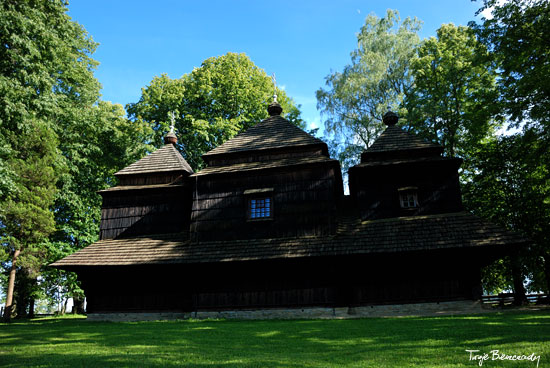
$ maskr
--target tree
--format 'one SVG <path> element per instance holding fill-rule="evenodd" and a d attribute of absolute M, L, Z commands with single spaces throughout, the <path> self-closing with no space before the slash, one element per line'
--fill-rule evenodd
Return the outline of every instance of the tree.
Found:
<path fill-rule="evenodd" d="M 408 125 L 429 140 L 440 143 L 445 149 L 448 156 L 463 156 L 491 134 L 494 127 L 498 125 L 496 78 L 495 67 L 488 55 L 486 48 L 478 42 L 472 29 L 447 23 L 437 30 L 437 38 L 432 37 L 423 41 L 418 48 L 417 54 L 411 63 L 411 73 L 414 79 L 414 85 L 404 102 L 408 115 Z"/>
<path fill-rule="evenodd" d="M 481 40 L 493 54 L 499 63 L 500 74 L 499 85 L 505 111 L 508 115 L 511 121 L 536 126 L 542 130 L 550 124 L 550 65 L 548 61 L 550 54 L 550 3 L 545 0 L 513 0 L 502 2 L 495 0 L 485 0 L 484 4 L 478 13 L 486 9 L 493 9 L 490 19 L 483 19 L 481 24 L 470 23 L 477 32 Z"/>
<path fill-rule="evenodd" d="M 17 153 L 9 159 L 8 165 L 17 173 L 14 190 L 2 203 L 0 212 L 1 234 L 3 247 L 8 248 L 11 260 L 6 298 L 6 306 L 4 314 L 4 319 L 9 321 L 13 312 L 13 302 L 16 272 L 18 268 L 36 269 L 37 259 L 41 254 L 40 246 L 54 229 L 54 223 L 53 216 L 49 209 L 53 202 L 55 191 L 55 161 L 57 156 L 55 135 L 48 125 L 40 119 L 27 119 L 21 124 L 24 128 L 20 137 L 12 142 L 12 150 Z"/>
<path fill-rule="evenodd" d="M 48 262 L 53 262 L 77 251 L 98 240 L 99 228 L 101 216 L 101 197 L 97 192 L 115 184 L 114 173 L 144 155 L 147 147 L 143 142 L 145 136 L 150 134 L 150 130 L 126 119 L 124 110 L 121 105 L 114 105 L 108 102 L 100 101 L 92 106 L 65 106 L 63 113 L 58 119 L 60 143 L 58 147 L 62 154 L 60 158 L 64 169 L 57 182 L 58 189 L 53 208 L 56 226 L 46 245 Z M 42 271 L 42 285 L 48 295 L 54 295 L 46 291 L 62 287 L 75 302 L 83 301 L 83 293 L 74 275 L 63 271 L 49 268 Z"/>
<path fill-rule="evenodd" d="M 410 72 L 410 61 L 415 52 L 415 48 L 419 42 L 418 33 L 421 23 L 416 19 L 406 18 L 402 23 L 396 10 L 388 10 L 386 16 L 382 18 L 372 15 L 368 16 L 358 35 L 358 48 L 351 53 L 351 64 L 346 66 L 342 72 L 334 72 L 326 77 L 326 89 L 320 89 L 316 92 L 318 103 L 318 107 L 325 118 L 325 128 L 327 133 L 334 136 L 336 144 L 344 142 L 344 149 L 336 149 L 343 160 L 343 168 L 353 165 L 353 157 L 358 157 L 357 153 L 370 145 L 383 129 L 382 116 L 390 106 L 401 115 L 405 115 L 399 108 L 410 91 L 413 81 Z"/>
<path fill-rule="evenodd" d="M 175 124 L 178 134 L 178 147 L 185 158 L 194 169 L 202 168 L 201 155 L 226 141 L 238 133 L 256 124 L 268 116 L 266 110 L 274 90 L 270 79 L 263 70 L 259 68 L 244 54 L 229 53 L 221 56 L 209 58 L 198 68 L 178 79 L 172 79 L 164 74 L 159 77 L 155 77 L 147 87 L 142 89 L 142 96 L 138 102 L 127 105 L 128 117 L 135 122 L 149 124 L 154 130 L 149 142 L 158 148 L 162 143 L 162 138 L 168 130 L 170 112 L 177 114 Z M 290 121 L 299 126 L 304 126 L 299 110 L 284 91 L 277 89 L 278 100 Z"/>
<path fill-rule="evenodd" d="M 513 0 L 504 2 L 485 0 L 479 12 L 491 8 L 491 17 L 482 20 L 481 24 L 469 23 L 497 62 L 500 74 L 497 81 L 500 95 L 500 105 L 510 126 L 523 129 L 512 137 L 499 139 L 496 143 L 485 145 L 479 154 L 479 160 L 475 164 L 476 170 L 472 172 L 472 180 L 465 188 L 467 201 L 475 211 L 485 213 L 498 221 L 526 234 L 534 243 L 522 256 L 524 275 L 531 279 L 530 290 L 550 290 L 550 241 L 548 235 L 550 192 L 550 154 L 548 148 L 550 144 L 549 124 L 550 120 L 549 58 L 550 50 L 550 3 L 542 0 Z M 503 187 L 500 191 L 491 190 L 491 183 L 497 183 Z M 510 275 L 511 268 L 506 265 L 499 270 Z M 480 191 L 484 188 L 488 191 L 484 194 Z M 477 200 L 476 195 L 486 200 Z"/>
<path fill-rule="evenodd" d="M 12 260 L 4 264 L 10 271 L 6 317 L 9 319 L 16 273 L 21 271 L 34 286 L 39 271 L 56 254 L 78 249 L 93 241 L 98 228 L 100 199 L 96 192 L 113 182 L 112 173 L 143 153 L 144 147 L 140 139 L 150 133 L 124 118 L 122 107 L 98 101 L 100 85 L 92 74 L 97 62 L 90 57 L 97 45 L 80 25 L 71 21 L 67 13 L 67 2 L 62 0 L 39 1 L 7 0 L 0 3 L 0 130 L 0 174 L 4 174 L 0 180 L 0 243 L 4 254 Z M 21 300 L 31 303 L 33 298 L 22 297 L 26 290 L 20 289 Z M 130 140 L 130 136 L 138 137 L 136 141 Z M 23 278 L 17 285 L 25 285 Z"/>
<path fill-rule="evenodd" d="M 532 291 L 550 291 L 550 198 L 549 165 L 540 165 L 542 156 L 547 163 L 550 153 L 542 140 L 535 134 L 529 133 L 500 137 L 483 144 L 471 159 L 474 169 L 469 174 L 469 178 L 463 186 L 464 200 L 468 207 L 481 216 L 489 219 L 513 231 L 520 232 L 534 242 L 530 247 L 522 250 L 515 259 L 522 261 L 515 264 L 510 259 L 491 268 L 486 279 L 490 288 L 505 288 L 513 285 L 516 291 L 519 286 L 518 279 L 522 281 L 527 277 L 530 281 L 528 289 Z M 521 272 L 515 278 L 511 277 L 513 272 Z"/>

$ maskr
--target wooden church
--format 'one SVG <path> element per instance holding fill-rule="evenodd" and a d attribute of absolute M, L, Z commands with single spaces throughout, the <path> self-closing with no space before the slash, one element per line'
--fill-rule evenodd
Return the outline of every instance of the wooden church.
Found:
<path fill-rule="evenodd" d="M 339 162 L 330 158 L 326 144 L 283 119 L 281 106 L 275 102 L 268 107 L 269 118 L 203 155 L 206 167 L 195 174 L 174 146 L 177 140 L 173 132 L 167 135 L 163 147 L 115 174 L 120 185 L 100 192 L 103 198 L 100 241 L 52 264 L 58 268 L 76 272 L 86 294 L 88 316 L 115 313 L 195 313 L 207 311 L 300 310 L 307 308 L 352 308 L 379 305 L 478 300 L 481 294 L 480 269 L 490 262 L 511 252 L 526 240 L 468 213 L 462 206 L 458 175 L 461 159 L 444 157 L 442 147 L 423 140 L 397 127 L 397 116 L 389 111 L 383 118 L 387 127 L 378 140 L 361 155 L 361 162 L 349 170 L 349 195 L 345 195 Z"/>

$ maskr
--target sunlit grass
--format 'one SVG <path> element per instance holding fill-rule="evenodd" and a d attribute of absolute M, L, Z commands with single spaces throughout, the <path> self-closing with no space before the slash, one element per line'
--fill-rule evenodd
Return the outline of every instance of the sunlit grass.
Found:
<path fill-rule="evenodd" d="M 267 321 L 240 321 L 206 320 L 110 323 L 106 322 L 89 322 L 82 318 L 43 318 L 0 325 L 0 367 L 246 367 L 478 367 L 477 362 L 469 361 L 468 349 L 474 349 L 489 353 L 493 348 L 509 354 L 541 354 L 540 367 L 550 366 L 550 311 L 534 312 L 512 312 L 467 316 L 390 318 L 382 319 Z M 485 361 L 483 367 L 536 367 L 533 362 L 497 362 Z"/>

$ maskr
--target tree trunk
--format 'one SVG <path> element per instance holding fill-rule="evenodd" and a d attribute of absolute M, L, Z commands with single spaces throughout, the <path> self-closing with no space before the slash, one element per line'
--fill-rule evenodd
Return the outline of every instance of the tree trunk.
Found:
<path fill-rule="evenodd" d="M 12 260 L 12 264 L 9 275 L 8 284 L 8 288 L 6 297 L 6 301 L 4 313 L 3 317 L 5 322 L 10 322 L 13 311 L 13 301 L 14 291 L 16 272 L 16 264 L 18 257 L 20 254 L 20 250 L 15 250 Z"/>
<path fill-rule="evenodd" d="M 62 309 L 61 314 L 61 315 L 65 315 L 67 309 L 68 299 L 70 298 L 65 298 Z"/>
<path fill-rule="evenodd" d="M 77 297 L 73 297 L 73 311 L 72 309 L 73 314 L 84 314 L 84 298 Z"/>
<path fill-rule="evenodd" d="M 35 301 L 34 297 L 31 297 L 29 301 L 29 308 L 28 317 L 30 318 L 34 318 L 35 316 Z"/>
<path fill-rule="evenodd" d="M 548 254 L 547 254 L 543 257 L 544 261 L 544 272 L 546 284 L 546 289 L 547 294 L 550 294 L 550 255 Z"/>
<path fill-rule="evenodd" d="M 523 305 L 527 303 L 527 299 L 525 293 L 525 289 L 523 283 L 524 279 L 521 270 L 520 264 L 517 256 L 512 256 L 511 264 L 512 270 L 512 275 L 514 287 L 514 304 L 520 306 L 518 305 Z"/>
<path fill-rule="evenodd" d="M 38 282 L 36 277 L 32 277 L 30 280 L 30 292 L 28 304 L 29 306 L 28 317 L 30 318 L 34 318 L 35 316 L 35 300 L 36 290 L 38 286 Z"/>

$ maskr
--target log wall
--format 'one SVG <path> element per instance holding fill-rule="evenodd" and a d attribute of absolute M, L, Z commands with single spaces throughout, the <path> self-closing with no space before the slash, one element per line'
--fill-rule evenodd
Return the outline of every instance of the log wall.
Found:
<path fill-rule="evenodd" d="M 333 233 L 335 229 L 336 205 L 343 195 L 340 172 L 337 165 L 311 165 L 307 167 L 294 166 L 285 170 L 265 170 L 261 173 L 247 172 L 228 175 L 211 175 L 195 178 L 191 219 L 191 236 L 194 241 L 245 239 L 326 235 Z M 272 218 L 254 220 L 248 219 L 248 200 L 257 197 L 270 197 L 272 201 Z M 245 195 L 246 190 L 272 190 L 256 195 Z"/>
<path fill-rule="evenodd" d="M 222 310 L 318 306 L 331 307 L 351 307 L 369 305 L 411 303 L 456 300 L 477 300 L 480 296 L 480 263 L 473 263 L 465 267 L 458 267 L 458 260 L 462 266 L 469 258 L 463 253 L 455 251 L 441 253 L 434 258 L 425 254 L 405 254 L 381 257 L 368 257 L 362 256 L 327 258 L 313 258 L 192 265 L 135 266 L 104 268 L 91 273 L 79 272 L 88 301 L 88 312 L 131 312 Z M 434 262 L 440 262 L 434 268 Z"/>
<path fill-rule="evenodd" d="M 362 220 L 376 219 L 402 216 L 421 215 L 456 212 L 463 210 L 458 174 L 459 160 L 442 160 L 440 161 L 424 161 L 395 165 L 382 165 L 370 167 L 355 167 L 349 172 L 350 193 L 358 207 Z M 398 188 L 417 187 L 419 207 L 412 209 L 401 209 Z"/>
<path fill-rule="evenodd" d="M 107 239 L 139 235 L 169 233 L 188 231 L 190 218 L 191 188 L 188 184 L 166 188 L 115 191 L 104 194 L 100 229 L 100 239 Z"/>

